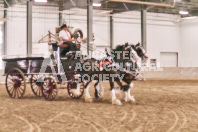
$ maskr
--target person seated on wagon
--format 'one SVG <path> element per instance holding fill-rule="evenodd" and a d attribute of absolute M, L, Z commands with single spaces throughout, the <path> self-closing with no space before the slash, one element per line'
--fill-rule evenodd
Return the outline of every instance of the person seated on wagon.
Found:
<path fill-rule="evenodd" d="M 61 56 L 67 55 L 65 54 L 68 53 L 71 51 L 72 54 L 73 51 L 77 51 L 77 49 L 76 44 L 71 41 L 75 41 L 75 39 L 72 39 L 70 33 L 69 32 L 66 24 L 65 24 L 61 26 L 61 31 L 59 33 L 59 37 L 63 42 L 63 44 L 65 44 L 69 46 L 69 50 L 68 51 L 65 47 L 63 50 L 62 52 L 61 50 Z"/>

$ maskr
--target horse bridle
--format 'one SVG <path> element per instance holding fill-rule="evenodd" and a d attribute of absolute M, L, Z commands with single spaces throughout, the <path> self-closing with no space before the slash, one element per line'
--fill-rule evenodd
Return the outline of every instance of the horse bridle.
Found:
<path fill-rule="evenodd" d="M 134 63 L 136 63 L 139 59 L 141 57 L 138 56 L 136 51 L 130 46 L 129 46 L 125 48 L 125 50 L 130 49 L 130 50 L 132 54 L 131 56 L 130 54 L 130 60 Z M 125 51 L 124 50 L 123 57 L 125 55 Z"/>
<path fill-rule="evenodd" d="M 142 51 L 143 56 L 146 56 L 146 52 L 143 48 L 142 46 L 138 46 L 137 45 L 136 50 L 139 49 L 143 50 Z"/>

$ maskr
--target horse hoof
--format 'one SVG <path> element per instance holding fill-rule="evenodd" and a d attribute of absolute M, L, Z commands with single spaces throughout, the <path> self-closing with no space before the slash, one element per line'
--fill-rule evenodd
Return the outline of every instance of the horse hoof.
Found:
<path fill-rule="evenodd" d="M 93 100 L 90 96 L 89 98 L 85 98 L 85 102 L 92 103 L 93 101 Z"/>
<path fill-rule="evenodd" d="M 115 100 L 112 100 L 112 104 L 115 105 L 122 105 L 121 101 L 117 99 L 113 99 Z"/>
<path fill-rule="evenodd" d="M 99 98 L 103 98 L 104 93 L 98 93 Z"/>
<path fill-rule="evenodd" d="M 135 101 L 135 100 L 134 96 L 129 96 L 131 97 L 127 97 L 129 98 L 129 102 L 134 103 Z"/>
<path fill-rule="evenodd" d="M 123 100 L 126 102 L 129 100 L 126 98 Z"/>
<path fill-rule="evenodd" d="M 102 97 L 99 93 L 97 98 L 96 96 L 95 99 L 100 100 L 98 99 L 103 99 L 103 95 Z"/>

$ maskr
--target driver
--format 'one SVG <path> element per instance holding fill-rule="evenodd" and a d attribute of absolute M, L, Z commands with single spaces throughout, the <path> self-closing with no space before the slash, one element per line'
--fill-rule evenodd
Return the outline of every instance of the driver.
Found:
<path fill-rule="evenodd" d="M 75 44 L 71 42 L 76 40 L 74 39 L 72 39 L 70 33 L 68 31 L 67 25 L 65 24 L 61 26 L 61 31 L 59 33 L 59 37 L 63 42 L 63 44 L 65 44 L 69 46 L 69 51 L 77 51 L 77 49 L 76 44 Z M 61 53 L 61 55 L 65 55 L 68 51 L 64 49 Z"/>

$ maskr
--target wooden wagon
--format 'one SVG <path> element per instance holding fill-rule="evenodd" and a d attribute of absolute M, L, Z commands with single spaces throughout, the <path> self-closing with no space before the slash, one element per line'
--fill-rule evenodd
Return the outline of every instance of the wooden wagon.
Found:
<path fill-rule="evenodd" d="M 53 100 L 56 98 L 58 90 L 58 85 L 65 84 L 67 83 L 67 88 L 69 96 L 73 98 L 79 98 L 83 95 L 84 89 L 84 85 L 83 83 L 79 84 L 75 82 L 77 71 L 74 71 L 75 65 L 77 63 L 81 61 L 78 59 L 69 60 L 66 58 L 60 58 L 60 56 L 59 56 L 57 61 L 58 63 L 53 65 L 53 61 L 48 61 L 50 62 L 46 68 L 45 72 L 41 72 L 42 67 L 43 69 L 43 64 L 45 60 L 50 58 L 38 57 L 14 57 L 4 58 L 3 60 L 5 63 L 5 67 L 6 85 L 6 89 L 10 97 L 15 98 L 22 98 L 25 92 L 28 83 L 30 82 L 31 88 L 33 92 L 36 96 L 40 97 L 44 96 L 46 100 Z M 60 71 L 60 65 L 62 64 L 64 71 Z M 78 94 L 75 94 L 74 90 L 78 90 Z M 66 78 L 62 80 L 62 76 L 66 76 Z M 53 68 L 55 69 L 55 73 L 53 72 Z M 60 89 L 62 88 L 64 87 L 60 87 Z"/>

